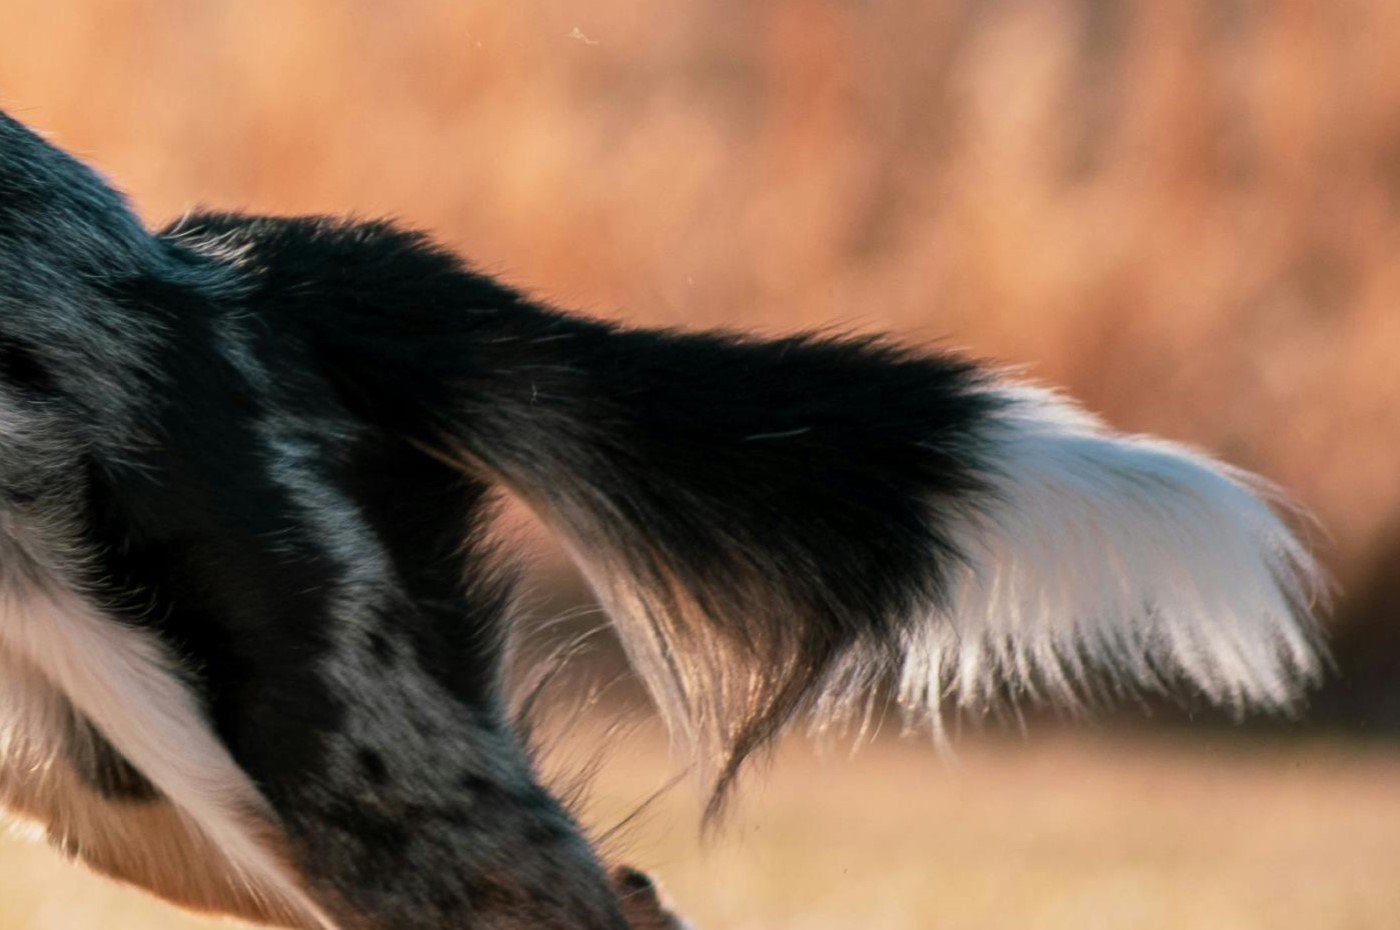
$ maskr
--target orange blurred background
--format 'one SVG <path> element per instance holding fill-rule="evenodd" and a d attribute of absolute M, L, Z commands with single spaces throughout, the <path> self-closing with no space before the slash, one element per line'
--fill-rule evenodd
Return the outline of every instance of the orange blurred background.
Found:
<path fill-rule="evenodd" d="M 235 4 L 136 0 L 6 0 L 0 10 L 0 106 L 103 169 L 155 225 L 196 204 L 257 211 L 386 214 L 433 231 L 485 269 L 558 304 L 636 323 L 735 326 L 775 331 L 832 324 L 959 346 L 1065 387 L 1119 426 L 1187 440 L 1270 477 L 1319 516 L 1322 553 L 1349 593 L 1334 622 L 1341 674 L 1320 708 L 1353 728 L 1400 727 L 1400 257 L 1400 5 L 1383 0 L 882 0 L 699 0 L 489 4 L 430 0 L 244 0 Z"/>
<path fill-rule="evenodd" d="M 9 111 L 99 165 L 155 224 L 197 204 L 265 211 L 389 214 L 434 231 L 491 271 L 564 305 L 645 323 L 731 324 L 772 330 L 837 323 L 968 347 L 1065 386 L 1120 425 L 1193 441 L 1272 477 L 1316 511 L 1333 539 L 1342 576 L 1400 513 L 1400 8 L 1383 0 L 1124 2 L 1113 0 L 809 2 L 795 0 L 490 4 L 439 2 L 134 2 L 130 0 L 6 0 L 0 20 L 0 100 Z"/>

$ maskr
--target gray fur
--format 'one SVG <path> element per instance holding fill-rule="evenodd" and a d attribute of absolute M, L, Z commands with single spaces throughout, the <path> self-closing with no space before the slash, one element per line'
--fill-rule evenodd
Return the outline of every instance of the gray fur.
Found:
<path fill-rule="evenodd" d="M 334 566 L 327 649 L 300 672 L 345 712 L 335 730 L 321 734 L 323 769 L 290 774 L 273 785 L 208 781 L 211 796 L 196 798 L 162 772 L 153 785 L 124 752 L 140 743 L 118 726 L 121 747 L 108 742 L 111 719 L 91 720 L 19 650 L 33 640 L 34 618 L 21 628 L 0 615 L 0 674 L 16 669 L 1 686 L 19 690 L 15 713 L 0 713 L 0 802 L 22 796 L 27 818 L 72 808 L 71 798 L 32 798 L 17 782 L 36 766 L 55 767 L 41 791 L 71 791 L 70 768 L 114 816 L 143 805 L 203 804 L 213 821 L 186 811 L 188 829 L 229 850 L 227 859 L 186 865 L 227 870 L 198 895 L 174 892 L 172 883 L 151 878 L 147 887 L 178 900 L 301 926 L 420 930 L 459 926 L 498 930 L 622 927 L 615 893 L 574 821 L 535 781 L 527 754 L 497 708 L 467 709 L 422 667 L 401 626 L 416 611 L 372 527 L 325 475 L 359 428 L 329 415 L 294 413 L 279 398 L 306 386 L 295 372 L 273 371 L 259 360 L 251 323 L 233 311 L 209 320 L 220 355 L 263 409 L 258 454 L 292 506 L 299 535 L 266 543 L 288 561 L 313 556 Z M 53 390 L 47 398 L 26 398 L 0 377 L 0 601 L 21 590 L 52 591 L 54 602 L 78 605 L 71 629 L 105 622 L 109 639 L 90 638 L 91 648 L 131 651 L 92 659 L 131 664 L 131 693 L 186 695 L 201 669 L 178 664 L 179 646 L 138 630 L 93 592 L 95 553 L 81 542 L 91 460 L 119 471 L 160 450 L 166 438 L 151 427 L 153 405 L 169 390 L 163 360 L 182 349 L 155 315 L 135 312 L 110 296 L 114 289 L 145 277 L 207 296 L 238 294 L 240 257 L 194 237 L 173 248 L 148 234 L 120 196 L 94 173 L 0 113 L 0 340 L 32 347 Z M 118 878 L 148 883 L 131 863 L 142 862 L 141 835 L 88 836 L 63 828 L 54 841 Z M 179 722 L 191 746 L 221 740 L 205 706 Z M 176 746 L 180 734 L 151 724 L 147 729 Z M 197 771 L 202 761 L 165 760 Z M 249 814 L 240 828 L 233 812 Z"/>

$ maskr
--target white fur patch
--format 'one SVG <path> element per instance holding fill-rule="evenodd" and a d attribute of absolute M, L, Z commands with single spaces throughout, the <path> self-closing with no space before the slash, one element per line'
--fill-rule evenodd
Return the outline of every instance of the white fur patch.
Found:
<path fill-rule="evenodd" d="M 226 861 L 242 894 L 265 900 L 269 910 L 296 915 L 298 923 L 332 929 L 334 923 L 304 891 L 296 875 L 267 842 L 274 818 L 266 803 L 209 728 L 194 699 L 151 637 L 98 612 L 77 594 L 54 585 L 40 589 L 12 580 L 0 596 L 0 652 L 7 652 L 42 676 L 45 683 L 89 720 L 122 755 L 137 767 Z M 22 747 L 54 747 L 55 734 L 34 729 L 54 726 L 55 712 L 36 687 L 29 700 L 14 700 L 10 712 L 0 716 L 0 752 L 9 753 Z M 125 841 L 140 843 L 135 835 Z"/>
<path fill-rule="evenodd" d="M 1312 608 L 1325 591 L 1322 574 L 1306 549 L 1263 499 L 1270 491 L 1259 479 L 1187 448 L 1148 438 L 1115 434 L 1066 399 L 1036 387 L 1005 385 L 994 389 L 1009 405 L 995 417 L 989 463 L 993 502 L 951 515 L 965 562 L 955 571 L 949 608 L 935 612 L 908 634 L 899 692 L 906 710 L 937 719 L 945 701 L 967 709 L 984 707 L 1005 690 L 1076 704 L 1091 692 L 1091 682 L 1105 680 L 1115 686 L 1157 688 L 1184 677 L 1217 704 L 1285 708 L 1320 670 Z"/>

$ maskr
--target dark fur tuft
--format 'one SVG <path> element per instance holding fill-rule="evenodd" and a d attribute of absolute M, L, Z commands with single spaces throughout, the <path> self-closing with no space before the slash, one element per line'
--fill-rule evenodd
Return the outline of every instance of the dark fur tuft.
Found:
<path fill-rule="evenodd" d="M 612 616 L 631 657 L 676 731 L 715 764 L 714 814 L 743 762 L 803 713 L 820 726 L 851 719 L 887 681 L 910 717 L 938 724 L 945 702 L 978 708 L 1003 691 L 1076 702 L 1097 678 L 1124 689 L 1186 683 L 1222 704 L 1288 707 L 1319 667 L 1311 619 L 1316 568 L 1253 477 L 1179 446 L 1116 434 L 1066 400 L 948 354 L 904 349 L 876 338 L 812 334 L 782 338 L 632 329 L 557 312 L 478 274 L 424 236 L 383 223 L 194 213 L 154 237 L 96 174 L 0 113 L 0 802 L 42 822 L 56 843 L 104 872 L 190 906 L 311 928 L 623 930 L 625 915 L 667 927 L 675 921 L 633 875 L 616 888 L 566 809 L 544 790 L 501 688 L 513 625 L 512 574 L 488 532 L 498 490 L 511 488 L 563 537 Z"/>

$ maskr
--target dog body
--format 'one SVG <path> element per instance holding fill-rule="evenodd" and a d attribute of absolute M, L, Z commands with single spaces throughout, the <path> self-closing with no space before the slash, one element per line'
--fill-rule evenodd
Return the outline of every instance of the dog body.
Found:
<path fill-rule="evenodd" d="M 502 704 L 501 664 L 512 621 L 510 574 L 488 542 L 495 489 L 516 492 L 568 543 L 675 731 L 716 763 L 718 806 L 744 760 L 801 715 L 825 724 L 858 718 L 878 686 L 891 681 L 910 716 L 937 721 L 943 702 L 979 707 L 1006 689 L 1080 701 L 1096 679 L 1120 688 L 1188 685 L 1227 705 L 1287 705 L 1318 669 L 1310 614 L 1317 569 L 1244 474 L 1180 447 L 1114 434 L 1064 400 L 953 356 L 910 352 L 876 340 L 806 336 L 768 342 L 730 334 L 633 331 L 556 312 L 479 275 L 420 235 L 379 223 L 196 214 L 153 236 L 97 176 L 5 116 L 0 122 L 0 801 L 93 867 L 186 905 L 306 928 L 621 928 L 627 925 L 613 888 L 567 812 L 541 788 Z"/>

